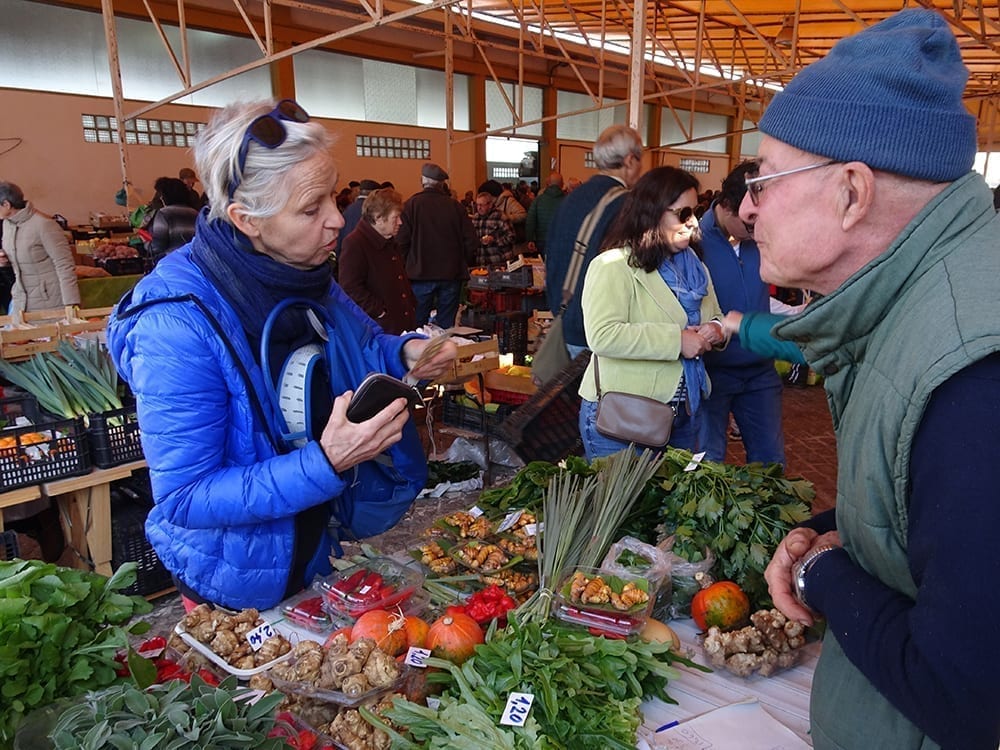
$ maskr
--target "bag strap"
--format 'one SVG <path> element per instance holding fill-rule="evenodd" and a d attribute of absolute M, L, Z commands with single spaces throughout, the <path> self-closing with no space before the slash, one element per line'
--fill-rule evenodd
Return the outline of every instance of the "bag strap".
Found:
<path fill-rule="evenodd" d="M 591 239 L 597 225 L 611 203 L 627 191 L 624 187 L 617 185 L 609 189 L 587 215 L 579 228 L 574 244 L 574 248 L 563 284 L 561 311 L 565 309 L 575 292 L 580 273 L 582 272 L 585 256 L 590 244 Z"/>
<path fill-rule="evenodd" d="M 592 358 L 594 366 L 595 388 L 598 401 L 600 400 L 601 396 L 601 392 L 599 376 L 599 359 L 595 353 Z"/>

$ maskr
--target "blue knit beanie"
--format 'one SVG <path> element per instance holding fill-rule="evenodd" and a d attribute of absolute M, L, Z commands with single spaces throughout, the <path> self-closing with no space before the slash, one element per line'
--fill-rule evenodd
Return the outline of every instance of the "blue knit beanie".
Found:
<path fill-rule="evenodd" d="M 862 161 L 872 168 L 920 179 L 943 182 L 956 180 L 972 169 L 977 147 L 976 121 L 963 104 L 962 95 L 969 74 L 962 61 L 957 41 L 943 18 L 933 10 L 911 9 L 899 12 L 877 24 L 837 43 L 827 56 L 803 69 L 770 103 L 758 125 L 761 132 L 799 149 L 840 161 Z"/>

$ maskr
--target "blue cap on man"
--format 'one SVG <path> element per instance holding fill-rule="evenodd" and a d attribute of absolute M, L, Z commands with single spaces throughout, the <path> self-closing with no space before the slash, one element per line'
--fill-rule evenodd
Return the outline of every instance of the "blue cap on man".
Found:
<path fill-rule="evenodd" d="M 771 101 L 758 125 L 761 132 L 799 149 L 840 161 L 862 161 L 872 168 L 919 179 L 944 182 L 956 180 L 972 169 L 977 148 L 976 121 L 961 99 L 968 76 L 956 38 L 942 15 L 927 9 L 907 9 L 837 43 L 826 56 L 805 68 Z"/>

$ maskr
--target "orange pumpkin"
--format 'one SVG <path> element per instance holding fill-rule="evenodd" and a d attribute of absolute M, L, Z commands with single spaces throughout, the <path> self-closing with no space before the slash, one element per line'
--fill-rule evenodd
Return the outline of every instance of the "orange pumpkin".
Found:
<path fill-rule="evenodd" d="M 393 656 L 397 656 L 405 651 L 407 647 L 406 620 L 403 615 L 382 610 L 371 610 L 361 615 L 356 621 L 351 631 L 350 639 L 352 643 L 363 637 L 372 638 L 381 650 Z"/>
<path fill-rule="evenodd" d="M 423 648 L 431 625 L 421 618 L 413 615 L 409 615 L 405 617 L 405 630 L 407 643 L 407 647 L 414 647 Z"/>
<path fill-rule="evenodd" d="M 724 631 L 731 630 L 744 624 L 750 614 L 750 604 L 747 596 L 736 583 L 729 581 L 714 582 L 712 578 L 704 573 L 700 572 L 695 575 L 695 579 L 700 583 L 701 589 L 694 595 L 691 605 L 691 616 L 702 632 L 714 626 Z"/>
<path fill-rule="evenodd" d="M 463 613 L 451 612 L 439 618 L 430 626 L 424 646 L 432 651 L 432 655 L 446 659 L 460 665 L 474 654 L 475 646 L 484 642 L 484 633 L 479 624 L 471 617 Z"/>

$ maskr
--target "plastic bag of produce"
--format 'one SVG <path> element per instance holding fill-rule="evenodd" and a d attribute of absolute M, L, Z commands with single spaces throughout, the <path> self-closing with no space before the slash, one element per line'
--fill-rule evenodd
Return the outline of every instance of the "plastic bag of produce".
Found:
<path fill-rule="evenodd" d="M 670 536 L 659 543 L 656 547 L 665 552 L 670 561 L 670 578 L 673 590 L 669 606 L 660 606 L 659 610 L 654 605 L 653 616 L 659 619 L 676 619 L 689 618 L 691 614 L 691 602 L 695 594 L 701 587 L 695 576 L 699 572 L 708 573 L 717 560 L 709 548 L 704 549 L 704 560 L 691 562 L 672 552 L 674 537 Z M 661 605 L 658 599 L 657 605 Z"/>

